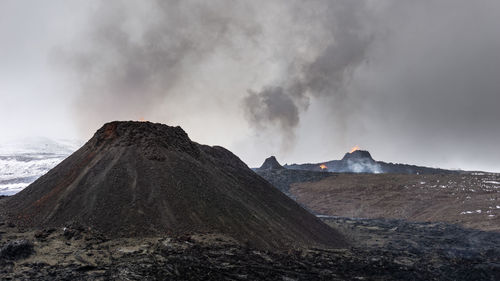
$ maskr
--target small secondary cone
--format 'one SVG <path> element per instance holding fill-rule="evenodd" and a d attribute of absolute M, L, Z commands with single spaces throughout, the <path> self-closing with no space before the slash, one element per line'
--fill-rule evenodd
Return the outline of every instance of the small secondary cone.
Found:
<path fill-rule="evenodd" d="M 273 170 L 284 169 L 284 167 L 279 163 L 275 157 L 276 156 L 272 156 L 264 160 L 264 163 L 257 169 L 262 170 Z"/>
<path fill-rule="evenodd" d="M 347 243 L 342 235 L 316 218 L 251 170 L 236 156 L 222 147 L 201 145 L 190 140 L 188 136 L 181 128 L 147 122 L 115 122 L 104 124 L 85 145 L 21 192 L 10 198 L 3 204 L 10 220 L 15 220 L 17 224 L 27 226 L 63 226 L 69 223 L 77 223 L 100 231 L 112 237 L 167 235 L 214 232 L 223 234 L 256 247 L 276 249 L 303 246 L 345 247 Z"/>

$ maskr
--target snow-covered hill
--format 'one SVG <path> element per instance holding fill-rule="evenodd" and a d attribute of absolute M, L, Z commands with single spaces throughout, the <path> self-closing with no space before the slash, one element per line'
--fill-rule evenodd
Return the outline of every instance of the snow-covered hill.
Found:
<path fill-rule="evenodd" d="M 16 193 L 24 188 L 51 169 L 76 150 L 83 144 L 83 142 L 74 140 L 57 140 L 41 137 L 31 137 L 33 138 L 15 139 L 0 142 L 0 195 L 11 195 Z"/>

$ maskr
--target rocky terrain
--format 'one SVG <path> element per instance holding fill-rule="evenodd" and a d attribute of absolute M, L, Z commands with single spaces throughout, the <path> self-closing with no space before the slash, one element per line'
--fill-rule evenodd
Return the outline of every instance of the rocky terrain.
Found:
<path fill-rule="evenodd" d="M 500 231 L 500 174 L 476 172 L 453 172 L 442 174 L 381 174 L 359 173 L 336 173 L 328 172 L 324 169 L 320 171 L 288 169 L 255 169 L 257 173 L 314 214 L 321 215 L 360 218 L 384 218 L 403 219 L 419 222 L 431 221 L 456 223 L 463 226 L 488 231 Z M 361 150 L 358 155 L 370 155 Z"/>
<path fill-rule="evenodd" d="M 299 170 L 281 169 L 279 170 L 258 170 L 257 173 L 264 178 L 269 181 L 272 185 L 276 187 L 281 191 L 289 196 L 295 199 L 294 195 L 291 193 L 290 188 L 294 183 L 313 182 L 330 177 L 333 173 L 326 172 L 322 172 L 303 170 Z"/>
<path fill-rule="evenodd" d="M 363 218 L 394 218 L 415 221 L 452 222 L 466 227 L 484 230 L 500 231 L 500 175 L 479 173 L 465 173 L 463 174 L 429 175 L 363 174 L 333 174 L 329 177 L 313 182 L 293 183 L 290 188 L 290 192 L 296 200 L 317 214 L 336 216 Z"/>
<path fill-rule="evenodd" d="M 464 229 L 457 226 L 438 223 L 411 223 L 398 220 L 381 220 L 338 218 L 323 218 L 326 222 L 347 235 L 354 246 L 343 249 L 313 248 L 300 248 L 283 251 L 270 251 L 254 248 L 247 244 L 239 242 L 227 236 L 213 233 L 124 238 L 110 238 L 100 232 L 76 225 L 69 225 L 62 228 L 26 228 L 7 223 L 0 219 L 0 279 L 7 280 L 278 280 L 456 280 L 498 280 L 500 276 L 500 234 Z"/>

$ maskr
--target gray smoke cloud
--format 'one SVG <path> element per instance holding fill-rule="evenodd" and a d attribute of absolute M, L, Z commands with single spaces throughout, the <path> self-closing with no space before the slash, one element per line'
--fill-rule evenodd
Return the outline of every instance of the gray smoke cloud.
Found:
<path fill-rule="evenodd" d="M 389 0 L 231 1 L 227 0 L 203 1 L 113 1 L 95 1 L 85 23 L 85 32 L 75 33 L 75 42 L 63 45 L 51 55 L 68 67 L 77 90 L 71 97 L 73 101 L 71 122 L 75 121 L 87 132 L 93 131 L 104 122 L 114 119 L 145 119 L 184 126 L 200 142 L 225 145 L 253 166 L 272 153 L 284 162 L 310 162 L 334 159 L 354 145 L 370 150 L 376 159 L 453 168 L 500 169 L 498 143 L 500 139 L 500 87 L 498 81 L 500 70 L 500 19 L 500 2 L 492 0 L 422 0 Z M 20 50 L 13 48 L 13 55 Z"/>
<path fill-rule="evenodd" d="M 299 123 L 301 112 L 307 110 L 310 98 L 319 97 L 327 97 L 335 100 L 335 108 L 342 108 L 346 88 L 355 69 L 368 59 L 367 54 L 373 35 L 368 32 L 370 16 L 367 12 L 366 1 L 316 1 L 301 3 L 294 7 L 295 19 L 299 25 L 310 26 L 313 21 L 317 30 L 310 31 L 314 36 L 309 36 L 304 40 L 309 40 L 314 49 L 319 49 L 312 57 L 308 54 L 295 57 L 289 66 L 285 78 L 277 85 L 267 85 L 259 92 L 249 90 L 248 94 L 243 103 L 248 119 L 253 126 L 259 129 L 270 127 L 276 127 L 281 131 L 284 143 L 289 145 L 293 142 L 294 132 Z M 304 11 L 311 11 L 311 5 L 314 12 L 310 14 L 303 14 Z"/>
<path fill-rule="evenodd" d="M 191 74 L 216 52 L 225 52 L 227 56 L 231 56 L 239 46 L 233 45 L 240 40 L 251 46 L 253 38 L 259 34 L 259 28 L 254 19 L 252 8 L 244 3 L 235 1 L 153 1 L 128 2 L 111 0 L 99 2 L 89 19 L 89 28 L 79 42 L 80 46 L 70 50 L 61 50 L 55 55 L 73 70 L 74 77 L 80 86 L 80 92 L 75 101 L 75 117 L 79 119 L 82 128 L 89 128 L 89 124 L 96 126 L 112 119 L 134 119 L 145 118 L 153 112 L 164 109 L 161 105 L 173 98 L 173 90 L 180 82 L 188 78 L 199 79 Z"/>
<path fill-rule="evenodd" d="M 298 125 L 299 119 L 299 115 L 298 108 L 293 99 L 284 92 L 283 88 L 279 87 L 275 87 L 273 88 L 266 88 L 258 93 L 249 90 L 248 96 L 245 98 L 245 102 L 248 107 L 249 118 L 252 118 L 252 122 L 254 122 L 260 126 L 266 126 L 263 124 L 270 122 L 277 122 L 282 129 L 289 130 Z"/>
<path fill-rule="evenodd" d="M 335 108 L 341 107 L 343 91 L 353 72 L 366 58 L 366 52 L 370 44 L 372 35 L 367 31 L 369 15 L 364 1 L 285 1 L 274 4 L 254 3 L 250 4 L 234 1 L 148 1 L 128 3 L 114 0 L 99 2 L 89 18 L 89 27 L 76 48 L 59 52 L 54 55 L 72 68 L 75 79 L 80 86 L 80 93 L 75 100 L 75 117 L 82 128 L 91 128 L 111 119 L 134 119 L 145 118 L 152 113 L 169 110 L 168 104 L 174 104 L 178 99 L 175 89 L 185 87 L 186 80 L 199 78 L 194 76 L 198 69 L 212 63 L 211 59 L 218 51 L 226 54 L 225 60 L 238 61 L 239 57 L 250 57 L 252 51 L 271 46 L 289 45 L 292 61 L 285 61 L 286 55 L 275 52 L 271 54 L 285 69 L 279 82 L 260 85 L 260 92 L 250 88 L 242 99 L 244 115 L 251 126 L 260 132 L 269 129 L 281 136 L 283 148 L 293 148 L 295 131 L 300 121 L 300 115 L 307 110 L 311 98 L 324 96 L 336 98 Z M 266 22 L 277 7 L 286 14 L 279 25 L 289 28 L 288 35 L 306 43 L 291 44 L 277 34 L 283 30 L 274 31 L 272 25 Z M 299 48 L 307 49 L 298 54 Z M 244 93 L 233 93 L 241 97 Z"/>

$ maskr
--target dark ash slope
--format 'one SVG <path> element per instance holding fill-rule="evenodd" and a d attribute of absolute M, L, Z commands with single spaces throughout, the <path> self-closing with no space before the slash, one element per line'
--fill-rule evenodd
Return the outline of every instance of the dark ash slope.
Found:
<path fill-rule="evenodd" d="M 318 246 L 340 247 L 347 245 L 342 236 L 303 209 L 296 203 L 253 172 L 240 159 L 224 148 L 201 145 L 191 141 L 182 128 L 146 122 L 112 122 L 106 124 L 80 149 L 24 190 L 6 201 L 5 206 L 11 220 L 26 226 L 62 226 L 72 222 L 87 226 L 113 236 L 149 236 L 157 234 L 173 234 L 215 232 L 228 235 L 239 241 L 264 248 L 282 248 L 290 246 Z"/>

